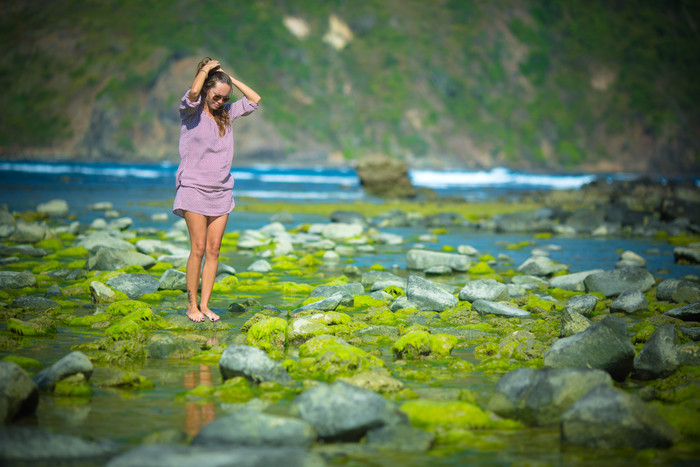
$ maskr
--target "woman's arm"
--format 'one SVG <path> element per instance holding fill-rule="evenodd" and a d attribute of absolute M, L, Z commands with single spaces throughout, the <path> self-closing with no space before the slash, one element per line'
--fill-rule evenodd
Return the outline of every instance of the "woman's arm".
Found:
<path fill-rule="evenodd" d="M 255 91 L 245 84 L 229 75 L 232 81 L 233 85 L 239 89 L 250 102 L 257 104 L 260 102 L 261 98 Z"/>
<path fill-rule="evenodd" d="M 192 85 L 190 89 L 189 97 L 191 101 L 196 101 L 198 98 L 201 91 L 203 85 L 208 75 L 211 70 L 220 66 L 219 62 L 215 60 L 209 60 L 196 75 L 193 81 Z"/>

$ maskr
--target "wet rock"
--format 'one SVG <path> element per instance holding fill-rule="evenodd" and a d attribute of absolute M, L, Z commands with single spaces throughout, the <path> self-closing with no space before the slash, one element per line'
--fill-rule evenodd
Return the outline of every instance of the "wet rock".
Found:
<path fill-rule="evenodd" d="M 150 255 L 154 253 L 158 253 L 174 255 L 182 255 L 189 254 L 188 250 L 161 240 L 149 239 L 141 239 L 136 242 L 135 245 L 137 251 L 143 254 Z"/>
<path fill-rule="evenodd" d="M 514 213 L 496 216 L 492 219 L 496 222 L 496 230 L 499 232 L 512 233 L 533 232 L 551 232 L 553 229 L 552 210 L 548 208 L 543 208 L 532 211 Z"/>
<path fill-rule="evenodd" d="M 10 236 L 14 233 L 16 222 L 13 215 L 8 211 L 7 206 L 3 205 L 4 206 L 0 206 L 0 238 L 6 238 Z M 8 256 L 6 255 L 0 254 L 0 256 Z"/>
<path fill-rule="evenodd" d="M 59 297 L 63 295 L 61 290 L 59 286 L 56 284 L 52 284 L 47 290 L 44 296 L 44 298 L 46 298 Z"/>
<path fill-rule="evenodd" d="M 356 330 L 354 333 L 355 336 L 385 336 L 393 340 L 397 339 L 399 337 L 399 333 L 398 329 L 394 326 L 382 325 L 370 325 L 370 326 Z"/>
<path fill-rule="evenodd" d="M 694 341 L 700 341 L 700 327 L 679 327 L 678 330 L 679 331 L 685 336 Z"/>
<path fill-rule="evenodd" d="M 242 345 L 233 345 L 227 347 L 224 351 L 219 362 L 219 367 L 224 380 L 238 376 L 242 376 L 252 382 L 257 383 L 268 381 L 275 381 L 281 383 L 285 383 L 291 380 L 290 376 L 284 368 L 277 362 L 273 360 L 263 351 L 254 347 Z"/>
<path fill-rule="evenodd" d="M 690 342 L 676 347 L 676 352 L 677 352 L 679 361 L 682 366 L 700 366 L 700 348 L 694 342 Z"/>
<path fill-rule="evenodd" d="M 343 284 L 332 286 L 321 286 L 314 288 L 308 297 L 329 297 L 338 292 L 354 296 L 363 295 L 365 291 L 364 286 L 360 283 L 355 282 L 351 283 Z"/>
<path fill-rule="evenodd" d="M 11 246 L 0 245 L 0 257 L 5 257 L 14 255 L 23 256 L 38 257 L 42 257 L 47 255 L 51 252 L 44 248 L 38 248 L 28 245 L 9 245 Z"/>
<path fill-rule="evenodd" d="M 406 258 L 406 267 L 410 270 L 423 270 L 437 266 L 446 266 L 455 271 L 464 272 L 468 270 L 471 265 L 471 260 L 464 255 L 424 250 L 412 249 L 408 251 Z"/>
<path fill-rule="evenodd" d="M 90 253 L 95 254 L 102 248 L 107 248 L 116 250 L 131 251 L 135 251 L 136 247 L 129 242 L 110 232 L 103 231 L 88 234 L 77 242 L 76 246 L 81 246 L 87 249 Z"/>
<path fill-rule="evenodd" d="M 472 303 L 472 309 L 476 310 L 481 315 L 485 315 L 492 314 L 509 318 L 514 317 L 530 317 L 530 313 L 526 311 L 507 304 L 485 300 L 477 300 Z"/>
<path fill-rule="evenodd" d="M 51 366 L 43 370 L 33 377 L 33 380 L 40 389 L 47 389 L 52 390 L 56 383 L 66 378 L 79 373 L 83 374 L 88 381 L 94 370 L 89 358 L 83 353 L 79 351 L 74 351 L 64 357 L 56 362 Z"/>
<path fill-rule="evenodd" d="M 35 296 L 22 296 L 12 301 L 11 308 L 18 308 L 23 310 L 42 311 L 46 311 L 52 309 L 56 309 L 61 306 L 56 302 L 47 298 Z"/>
<path fill-rule="evenodd" d="M 150 336 L 145 347 L 147 357 L 154 359 L 186 359 L 194 356 L 201 351 L 200 345 L 195 341 L 181 337 L 170 335 L 155 334 Z"/>
<path fill-rule="evenodd" d="M 633 267 L 646 268 L 646 260 L 639 255 L 631 251 L 627 250 L 622 253 L 620 258 L 616 264 L 615 263 L 615 268 L 618 269 L 629 267 Z"/>
<path fill-rule="evenodd" d="M 609 374 L 600 370 L 578 369 L 538 369 L 521 368 L 507 373 L 501 377 L 488 404 L 488 409 L 503 417 L 516 419 L 530 426 L 554 426 L 560 423 L 562 414 L 576 401 L 596 386 L 601 385 L 612 386 L 612 380 Z"/>
<path fill-rule="evenodd" d="M 567 218 L 565 225 L 574 229 L 579 233 L 590 233 L 604 222 L 604 212 L 596 210 L 596 211 L 586 208 L 581 208 L 574 212 L 571 216 Z"/>
<path fill-rule="evenodd" d="M 593 389 L 576 402 L 562 415 L 561 438 L 564 443 L 597 448 L 608 448 L 631 447 L 638 449 L 670 447 L 679 437 L 675 430 L 654 410 L 637 397 L 609 386 L 602 385 Z"/>
<path fill-rule="evenodd" d="M 145 270 L 156 264 L 156 260 L 150 256 L 133 251 L 122 250 L 110 248 L 100 248 L 93 256 L 88 259 L 86 267 L 90 270 L 115 270 L 132 265 L 137 265 L 142 266 Z"/>
<path fill-rule="evenodd" d="M 36 208 L 37 212 L 40 213 L 45 214 L 51 217 L 63 217 L 67 216 L 69 209 L 68 204 L 65 200 L 59 199 L 56 199 L 43 203 L 38 204 Z"/>
<path fill-rule="evenodd" d="M 467 282 L 463 288 L 459 291 L 459 300 L 472 302 L 479 299 L 493 301 L 504 301 L 509 299 L 510 297 L 507 286 L 493 279 L 486 280 L 476 280 Z"/>
<path fill-rule="evenodd" d="M 673 249 L 674 260 L 677 264 L 683 262 L 691 264 L 700 264 L 700 248 L 694 247 L 677 247 Z"/>
<path fill-rule="evenodd" d="M 347 377 L 339 378 L 338 381 L 342 381 L 355 386 L 383 394 L 391 393 L 395 393 L 403 389 L 404 385 L 401 381 L 390 376 L 386 370 L 380 369 L 373 371 L 368 371 L 356 374 L 351 377 Z"/>
<path fill-rule="evenodd" d="M 565 265 L 557 263 L 545 256 L 532 256 L 518 267 L 517 271 L 525 274 L 529 274 L 537 276 L 547 276 L 567 269 L 568 267 Z"/>
<path fill-rule="evenodd" d="M 330 217 L 330 221 L 334 223 L 352 224 L 356 224 L 364 226 L 368 226 L 368 222 L 364 215 L 358 212 L 354 211 L 338 210 L 331 213 Z"/>
<path fill-rule="evenodd" d="M 25 415 L 33 414 L 38 406 L 39 398 L 39 394 L 37 386 L 21 367 L 14 363 L 9 361 L 0 361 L 0 418 L 2 424 L 6 424 Z"/>
<path fill-rule="evenodd" d="M 422 278 L 416 275 L 410 275 L 407 282 L 406 295 L 409 301 L 417 305 L 418 309 L 424 311 L 434 311 L 441 312 L 458 305 L 458 299 L 453 295 L 443 289 L 433 282 Z"/>
<path fill-rule="evenodd" d="M 405 286 L 406 280 L 397 275 L 387 271 L 368 271 L 362 274 L 361 282 L 363 286 L 367 289 L 373 289 L 373 285 L 377 282 L 382 281 L 387 281 L 394 282 L 402 284 L 402 287 Z"/>
<path fill-rule="evenodd" d="M 374 155 L 363 158 L 359 161 L 356 170 L 361 184 L 368 195 L 389 198 L 410 198 L 415 196 L 416 192 L 411 182 L 408 172 L 408 167 L 405 162 L 390 158 L 384 155 Z"/>
<path fill-rule="evenodd" d="M 588 318 L 581 314 L 571 310 L 566 307 L 562 310 L 561 317 L 561 328 L 560 337 L 569 337 L 573 335 L 584 331 L 590 327 L 592 323 Z"/>
<path fill-rule="evenodd" d="M 435 276 L 446 275 L 451 275 L 453 272 L 451 268 L 447 266 L 434 266 L 428 268 L 424 270 L 424 274 L 427 275 Z"/>
<path fill-rule="evenodd" d="M 527 290 L 536 290 L 549 287 L 548 281 L 538 276 L 527 274 L 513 276 L 511 279 L 512 284 L 518 285 Z"/>
<path fill-rule="evenodd" d="M 431 448 L 435 439 L 435 434 L 404 424 L 387 426 L 369 431 L 365 439 L 366 445 L 373 448 L 395 452 L 419 453 L 426 452 Z"/>
<path fill-rule="evenodd" d="M 164 466 L 175 467 L 190 467 L 199 466 L 236 467 L 283 466 L 298 467 L 321 467 L 325 465 L 322 458 L 303 449 L 293 448 L 231 447 L 160 445 L 142 445 L 114 458 L 108 463 L 106 467 L 160 467 Z"/>
<path fill-rule="evenodd" d="M 586 317 L 590 317 L 594 310 L 598 302 L 598 298 L 592 295 L 586 295 L 577 295 L 570 298 L 567 302 L 565 306 L 566 310 L 580 314 Z"/>
<path fill-rule="evenodd" d="M 652 275 L 646 270 L 639 268 L 623 268 L 589 275 L 584 281 L 587 292 L 601 292 L 607 297 L 619 295 L 627 290 L 637 290 L 645 293 L 655 285 L 655 281 Z"/>
<path fill-rule="evenodd" d="M 247 269 L 247 271 L 252 272 L 267 273 L 272 271 L 272 267 L 270 263 L 264 259 L 260 259 L 251 264 Z"/>
<path fill-rule="evenodd" d="M 0 271 L 0 290 L 11 289 L 17 289 L 27 287 L 36 287 L 37 283 L 35 276 L 29 271 L 18 272 L 10 271 Z"/>
<path fill-rule="evenodd" d="M 364 229 L 361 224 L 354 224 L 332 223 L 323 226 L 321 233 L 322 237 L 330 240 L 334 242 L 345 242 L 349 240 L 362 235 Z"/>
<path fill-rule="evenodd" d="M 158 290 L 177 290 L 186 291 L 186 273 L 175 269 L 169 269 L 164 272 L 159 281 Z"/>
<path fill-rule="evenodd" d="M 234 447 L 262 447 L 267 448 L 288 447 L 309 448 L 315 442 L 317 435 L 313 428 L 306 422 L 302 420 L 288 417 L 282 417 L 251 411 L 240 411 L 227 416 L 218 418 L 204 427 L 197 435 L 192 442 L 193 446 Z"/>
<path fill-rule="evenodd" d="M 107 280 L 105 284 L 125 294 L 132 299 L 136 299 L 144 294 L 153 293 L 158 290 L 160 283 L 156 278 L 148 274 L 122 274 Z"/>
<path fill-rule="evenodd" d="M 687 305 L 667 311 L 664 315 L 667 316 L 680 319 L 684 321 L 700 321 L 700 300 L 699 302 L 691 303 Z"/>
<path fill-rule="evenodd" d="M 102 465 L 118 451 L 118 446 L 105 443 L 94 443 L 69 435 L 25 427 L 13 427 L 0 430 L 0 464 L 7 465 Z"/>
<path fill-rule="evenodd" d="M 602 269 L 595 269 L 586 271 L 553 277 L 549 281 L 550 286 L 554 288 L 559 288 L 565 290 L 581 292 L 585 292 L 586 288 L 584 282 L 587 277 L 593 274 L 604 272 Z"/>
<path fill-rule="evenodd" d="M 289 342 L 297 345 L 310 339 L 310 338 L 330 333 L 330 329 L 328 325 L 318 322 L 314 322 L 304 318 L 300 318 L 292 321 L 288 331 L 288 340 Z"/>
<path fill-rule="evenodd" d="M 15 230 L 10 238 L 15 242 L 20 243 L 36 243 L 46 238 L 49 231 L 48 227 L 42 223 L 29 223 L 21 219 L 17 219 L 15 226 Z"/>
<path fill-rule="evenodd" d="M 640 311 L 644 311 L 648 310 L 648 304 L 646 296 L 641 291 L 635 290 L 628 290 L 621 293 L 610 305 L 610 312 L 623 312 L 628 314 L 632 314 Z"/>
<path fill-rule="evenodd" d="M 314 310 L 325 311 L 333 311 L 339 306 L 345 295 L 343 292 L 337 292 L 330 296 L 321 300 L 301 307 L 293 311 L 292 313 L 300 313 L 306 311 Z"/>
<path fill-rule="evenodd" d="M 392 350 L 396 359 L 442 358 L 448 357 L 457 341 L 456 337 L 449 335 L 432 334 L 423 330 L 414 330 L 408 332 L 399 338 L 393 345 Z"/>
<path fill-rule="evenodd" d="M 677 370 L 680 365 L 680 361 L 676 347 L 676 334 L 674 324 L 667 323 L 656 329 L 634 360 L 634 366 L 632 377 L 641 380 L 648 380 L 660 378 L 666 378 L 670 376 Z"/>
<path fill-rule="evenodd" d="M 679 303 L 691 303 L 700 301 L 700 284 L 692 281 L 672 279 L 668 279 L 661 282 L 657 287 L 656 295 L 658 300 Z"/>
<path fill-rule="evenodd" d="M 588 368 L 605 370 L 617 381 L 623 381 L 632 369 L 635 352 L 628 332 L 626 323 L 621 319 L 613 316 L 608 316 L 584 331 L 556 341 L 543 356 L 545 368 Z"/>
<path fill-rule="evenodd" d="M 321 440 L 328 441 L 358 441 L 369 431 L 373 429 L 400 424 L 407 424 L 407 418 L 391 402 L 375 392 L 359 388 L 343 382 L 336 382 L 330 385 L 323 383 L 311 388 L 295 398 L 292 404 L 292 411 L 313 426 Z"/>

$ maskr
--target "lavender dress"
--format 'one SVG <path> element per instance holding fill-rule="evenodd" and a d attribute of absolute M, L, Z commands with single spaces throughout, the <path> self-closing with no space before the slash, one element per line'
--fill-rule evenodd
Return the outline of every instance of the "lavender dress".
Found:
<path fill-rule="evenodd" d="M 221 138 L 216 122 L 204 110 L 204 105 L 201 101 L 201 96 L 194 102 L 189 100 L 189 89 L 180 102 L 179 111 L 182 123 L 179 145 L 181 161 L 176 174 L 176 194 L 173 207 L 173 213 L 184 218 L 184 210 L 208 216 L 220 216 L 230 213 L 235 205 L 232 193 L 234 180 L 230 173 L 234 149 L 233 132 L 231 126 Z M 244 97 L 234 103 L 225 105 L 232 121 L 240 116 L 245 116 L 257 109 L 258 105 Z"/>

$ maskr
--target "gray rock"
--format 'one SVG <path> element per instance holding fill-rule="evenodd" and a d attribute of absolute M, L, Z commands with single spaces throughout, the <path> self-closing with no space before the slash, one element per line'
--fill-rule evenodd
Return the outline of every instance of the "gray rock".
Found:
<path fill-rule="evenodd" d="M 552 215 L 552 210 L 548 208 L 543 208 L 537 210 L 525 212 L 512 213 L 503 215 L 495 216 L 496 228 L 498 232 L 512 233 L 519 232 L 551 232 L 554 225 L 551 219 Z"/>
<path fill-rule="evenodd" d="M 585 292 L 586 288 L 584 282 L 587 277 L 593 274 L 604 272 L 602 269 L 595 269 L 586 271 L 553 277 L 549 281 L 550 286 L 554 288 L 559 288 L 565 290 L 581 292 Z"/>
<path fill-rule="evenodd" d="M 0 418 L 2 424 L 6 424 L 25 415 L 33 414 L 38 406 L 39 398 L 39 394 L 37 386 L 21 367 L 14 363 L 9 361 L 0 361 Z"/>
<path fill-rule="evenodd" d="M 188 250 L 182 248 L 161 240 L 151 239 L 141 239 L 136 242 L 135 246 L 138 252 L 148 255 L 155 253 L 160 253 L 174 255 L 180 255 L 189 254 Z"/>
<path fill-rule="evenodd" d="M 680 361 L 676 347 L 676 334 L 674 324 L 667 323 L 656 329 L 634 360 L 634 365 L 632 377 L 641 380 L 647 380 L 670 377 L 677 370 L 680 365 Z"/>
<path fill-rule="evenodd" d="M 586 295 L 579 295 L 571 297 L 566 303 L 565 308 L 569 311 L 577 313 L 582 315 L 586 317 L 590 317 L 596 306 L 598 301 L 598 298 L 592 295 Z"/>
<path fill-rule="evenodd" d="M 582 233 L 590 233 L 604 222 L 604 212 L 597 210 L 594 211 L 587 208 L 580 208 L 567 218 L 565 225 L 572 228 L 577 232 Z"/>
<path fill-rule="evenodd" d="M 149 337 L 148 341 L 145 347 L 147 357 L 154 359 L 186 359 L 194 356 L 201 351 L 200 345 L 195 341 L 181 337 L 169 335 L 156 334 Z"/>
<path fill-rule="evenodd" d="M 459 300 L 472 302 L 479 299 L 493 301 L 504 301 L 509 299 L 510 297 L 507 286 L 493 279 L 486 280 L 476 280 L 467 282 L 463 288 L 459 291 Z"/>
<path fill-rule="evenodd" d="M 391 311 L 394 312 L 404 309 L 418 309 L 418 305 L 408 300 L 407 296 L 399 296 L 391 303 L 390 308 Z"/>
<path fill-rule="evenodd" d="M 57 284 L 52 284 L 47 290 L 44 296 L 45 298 L 58 297 L 63 296 L 62 292 L 60 288 Z"/>
<path fill-rule="evenodd" d="M 687 305 L 667 311 L 664 315 L 680 319 L 684 321 L 700 321 L 700 300 L 699 302 L 691 303 Z"/>
<path fill-rule="evenodd" d="M 684 366 L 700 366 L 700 349 L 697 344 L 693 342 L 690 342 L 676 347 L 676 351 L 681 365 Z"/>
<path fill-rule="evenodd" d="M 511 282 L 514 284 L 519 285 L 528 290 L 536 290 L 549 287 L 549 282 L 546 280 L 534 275 L 526 274 L 516 275 L 511 278 Z"/>
<path fill-rule="evenodd" d="M 103 303 L 108 303 L 114 301 L 116 295 L 115 291 L 101 282 L 97 281 L 92 281 L 89 286 L 91 294 L 91 299 L 92 303 L 98 304 Z"/>
<path fill-rule="evenodd" d="M 330 221 L 334 223 L 349 224 L 357 224 L 366 227 L 368 224 L 368 222 L 364 215 L 358 212 L 354 211 L 338 210 L 331 213 L 330 217 Z"/>
<path fill-rule="evenodd" d="M 238 376 L 242 376 L 252 382 L 257 383 L 268 381 L 275 381 L 281 383 L 285 383 L 291 380 L 290 376 L 284 368 L 277 362 L 273 360 L 263 351 L 254 347 L 242 345 L 233 345 L 227 347 L 222 354 L 219 363 L 219 367 L 224 380 Z"/>
<path fill-rule="evenodd" d="M 302 420 L 288 417 L 282 417 L 251 411 L 242 411 L 217 419 L 204 427 L 193 440 L 192 444 L 196 446 L 233 447 L 289 447 L 310 448 L 318 436 L 310 424 Z"/>
<path fill-rule="evenodd" d="M 356 237 L 361 236 L 364 230 L 363 225 L 359 224 L 331 223 L 332 224 L 327 224 L 322 227 L 321 236 L 334 242 L 344 242 Z"/>
<path fill-rule="evenodd" d="M 637 290 L 645 293 L 655 285 L 655 281 L 652 275 L 644 269 L 638 268 L 623 268 L 589 275 L 584 281 L 587 292 L 601 292 L 607 297 L 618 295 L 627 290 Z"/>
<path fill-rule="evenodd" d="M 418 453 L 427 452 L 432 446 L 435 438 L 435 434 L 407 425 L 390 425 L 369 431 L 365 439 L 366 446 L 394 452 L 401 452 Z"/>
<path fill-rule="evenodd" d="M 670 447 L 679 437 L 675 430 L 654 410 L 637 397 L 609 386 L 602 385 L 593 389 L 576 402 L 562 415 L 561 438 L 564 443 L 597 448 L 608 448 L 631 447 L 638 449 Z"/>
<path fill-rule="evenodd" d="M 221 467 L 254 467 L 273 466 L 296 467 L 322 467 L 326 465 L 322 458 L 305 450 L 296 448 L 252 448 L 248 447 L 232 448 L 227 446 L 213 447 L 169 445 L 142 445 L 116 457 L 108 463 L 106 467 L 200 467 L 204 466 Z"/>
<path fill-rule="evenodd" d="M 567 266 L 556 262 L 545 256 L 532 256 L 518 267 L 517 271 L 525 274 L 529 274 L 537 276 L 547 276 L 567 269 Z"/>
<path fill-rule="evenodd" d="M 269 262 L 263 259 L 260 259 L 251 264 L 246 271 L 263 273 L 267 273 L 272 271 L 272 267 Z"/>
<path fill-rule="evenodd" d="M 309 389 L 295 398 L 292 404 L 292 409 L 299 417 L 312 425 L 318 434 L 319 438 L 325 441 L 358 441 L 370 430 L 387 426 L 402 424 L 407 424 L 407 418 L 394 404 L 375 392 L 357 387 L 341 382 L 336 382 L 330 385 L 322 383 Z"/>
<path fill-rule="evenodd" d="M 684 280 L 680 280 L 671 292 L 670 301 L 678 303 L 691 303 L 700 301 L 700 284 L 690 281 Z"/>
<path fill-rule="evenodd" d="M 476 340 L 489 336 L 493 336 L 490 332 L 473 329 L 471 329 L 448 327 L 431 327 L 429 331 L 433 334 L 446 334 L 454 336 L 461 340 L 468 341 Z"/>
<path fill-rule="evenodd" d="M 628 290 L 620 294 L 610 305 L 610 312 L 623 312 L 628 314 L 632 314 L 641 311 L 648 310 L 648 304 L 646 296 L 641 291 L 635 290 Z"/>
<path fill-rule="evenodd" d="M 115 445 L 103 443 L 93 443 L 67 434 L 57 433 L 26 427 L 12 427 L 12 428 L 0 430 L 0 464 L 5 465 L 102 465 L 120 449 Z"/>
<path fill-rule="evenodd" d="M 49 230 L 44 224 L 36 223 L 29 223 L 21 219 L 17 219 L 15 226 L 15 229 L 11 237 L 14 242 L 21 243 L 35 243 L 45 239 Z"/>
<path fill-rule="evenodd" d="M 131 251 L 135 251 L 136 247 L 132 244 L 124 240 L 116 235 L 106 231 L 100 231 L 87 235 L 78 241 L 77 246 L 81 246 L 85 248 L 93 254 L 102 248 L 108 248 L 118 250 Z"/>
<path fill-rule="evenodd" d="M 406 267 L 410 270 L 424 270 L 436 266 L 446 266 L 455 271 L 464 272 L 468 270 L 471 265 L 471 260 L 466 256 L 457 254 L 424 250 L 412 249 L 408 251 L 406 258 Z"/>
<path fill-rule="evenodd" d="M 323 299 L 317 302 L 308 304 L 297 309 L 292 312 L 294 313 L 298 313 L 311 310 L 328 311 L 333 311 L 339 306 L 343 299 L 345 295 L 343 292 L 336 292 L 331 296 Z"/>
<path fill-rule="evenodd" d="M 169 269 L 164 272 L 159 281 L 159 290 L 179 290 L 186 291 L 186 273 L 175 269 Z"/>
<path fill-rule="evenodd" d="M 451 275 L 453 272 L 451 268 L 447 266 L 433 266 L 428 268 L 423 271 L 425 275 L 437 276 L 442 275 Z"/>
<path fill-rule="evenodd" d="M 87 264 L 87 269 L 92 270 L 116 270 L 127 266 L 136 265 L 142 266 L 145 270 L 156 264 L 156 260 L 150 256 L 135 251 L 131 251 L 109 248 L 100 248 L 97 253 L 88 259 Z"/>
<path fill-rule="evenodd" d="M 522 297 L 527 295 L 527 291 L 520 285 L 516 284 L 507 284 L 507 290 L 510 298 L 517 298 Z"/>
<path fill-rule="evenodd" d="M 677 247 L 673 249 L 674 260 L 676 263 L 685 262 L 692 264 L 700 264 L 700 248 L 686 247 Z"/>
<path fill-rule="evenodd" d="M 11 305 L 12 308 L 19 308 L 25 310 L 46 311 L 51 309 L 55 309 L 61 307 L 58 303 L 52 300 L 43 297 L 33 296 L 21 296 L 13 301 Z"/>
<path fill-rule="evenodd" d="M 379 281 L 389 281 L 401 283 L 405 285 L 406 280 L 390 272 L 386 271 L 368 271 L 362 274 L 361 282 L 363 286 L 367 289 L 372 289 L 374 284 Z"/>
<path fill-rule="evenodd" d="M 45 214 L 52 217 L 63 217 L 67 216 L 69 210 L 68 205 L 66 201 L 61 199 L 56 199 L 43 203 L 38 204 L 36 209 L 38 213 Z"/>
<path fill-rule="evenodd" d="M 6 238 L 12 235 L 15 230 L 15 226 L 16 222 L 13 215 L 8 211 L 7 206 L 3 205 L 4 206 L 0 206 L 0 238 Z"/>
<path fill-rule="evenodd" d="M 145 294 L 157 292 L 160 283 L 156 278 L 148 274 L 129 274 L 125 273 L 107 280 L 106 285 L 124 293 L 132 299 L 136 299 Z"/>
<path fill-rule="evenodd" d="M 665 279 L 658 284 L 656 292 L 656 296 L 657 300 L 662 301 L 673 301 L 673 293 L 677 288 L 681 281 L 677 279 Z"/>
<path fill-rule="evenodd" d="M 531 317 L 530 313 L 526 311 L 507 304 L 480 299 L 473 302 L 472 305 L 472 309 L 476 310 L 481 315 L 485 315 L 492 314 L 509 318 L 514 317 Z"/>
<path fill-rule="evenodd" d="M 133 225 L 133 220 L 128 217 L 122 217 L 113 220 L 108 224 L 108 228 L 119 231 L 125 230 L 129 228 Z"/>
<path fill-rule="evenodd" d="M 566 307 L 562 310 L 561 317 L 561 326 L 560 337 L 569 337 L 573 335 L 584 331 L 590 327 L 592 323 L 588 318 L 581 314 L 571 310 Z"/>
<path fill-rule="evenodd" d="M 27 287 L 35 287 L 37 283 L 35 276 L 29 271 L 16 272 L 12 271 L 0 271 L 0 289 L 4 290 L 7 289 L 15 289 Z"/>
<path fill-rule="evenodd" d="M 88 357 L 80 351 L 74 351 L 56 362 L 51 366 L 43 370 L 34 376 L 33 380 L 40 389 L 53 389 L 56 383 L 70 376 L 80 373 L 84 375 L 86 380 L 89 380 L 93 371 L 93 366 Z"/>
<path fill-rule="evenodd" d="M 338 292 L 345 294 L 349 294 L 353 296 L 363 295 L 365 292 L 364 286 L 360 283 L 355 282 L 351 283 L 343 284 L 332 286 L 320 286 L 315 288 L 309 295 L 309 297 L 329 297 Z"/>
<path fill-rule="evenodd" d="M 384 336 L 388 337 L 392 339 L 398 339 L 399 335 L 399 332 L 397 328 L 393 326 L 383 325 L 370 325 L 370 326 L 356 330 L 353 335 L 358 336 Z"/>
<path fill-rule="evenodd" d="M 516 419 L 530 426 L 554 426 L 560 423 L 562 414 L 576 401 L 596 386 L 601 385 L 612 386 L 612 380 L 609 374 L 600 370 L 578 369 L 537 369 L 521 368 L 509 372 L 502 376 L 497 385 L 495 391 L 488 404 L 488 409 L 501 416 L 507 418 Z"/>
<path fill-rule="evenodd" d="M 410 275 L 407 282 L 406 295 L 409 301 L 417 305 L 418 309 L 422 311 L 433 311 L 442 312 L 457 305 L 459 300 L 454 296 L 433 282 L 422 278 L 416 275 Z"/>
<path fill-rule="evenodd" d="M 608 316 L 584 331 L 556 341 L 543 356 L 544 368 L 588 368 L 605 370 L 617 381 L 623 381 L 631 371 L 635 354 L 634 348 L 625 323 L 622 319 L 612 316 Z"/>
<path fill-rule="evenodd" d="M 186 266 L 188 260 L 189 254 L 184 254 L 182 255 L 162 255 L 157 258 L 158 263 L 159 262 L 172 264 L 174 268 L 178 268 Z"/>
<path fill-rule="evenodd" d="M 47 255 L 51 252 L 49 250 L 42 248 L 37 248 L 30 245 L 9 245 L 11 246 L 0 245 L 0 256 L 5 257 L 14 255 L 23 256 L 38 257 L 42 257 Z"/>
<path fill-rule="evenodd" d="M 372 292 L 383 290 L 389 287 L 395 287 L 405 291 L 406 285 L 406 280 L 400 279 L 398 280 L 381 280 L 374 282 L 370 288 Z"/>
<path fill-rule="evenodd" d="M 628 267 L 635 267 L 646 268 L 646 260 L 639 255 L 631 251 L 627 250 L 628 251 L 623 252 L 620 258 L 616 264 L 615 263 L 615 268 L 618 269 Z"/>
<path fill-rule="evenodd" d="M 700 327 L 678 327 L 677 329 L 685 336 L 694 341 L 700 341 Z"/>

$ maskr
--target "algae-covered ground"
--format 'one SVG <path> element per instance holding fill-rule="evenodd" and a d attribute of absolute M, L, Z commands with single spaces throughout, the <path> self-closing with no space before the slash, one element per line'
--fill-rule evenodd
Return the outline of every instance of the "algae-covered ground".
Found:
<path fill-rule="evenodd" d="M 485 409 L 500 377 L 510 369 L 543 367 L 542 356 L 561 333 L 560 313 L 569 297 L 583 293 L 551 288 L 544 279 L 507 303 L 531 314 L 527 319 L 479 315 L 466 300 L 442 312 L 389 308 L 395 299 L 405 294 L 405 287 L 392 283 L 370 297 L 370 276 L 384 270 L 404 279 L 416 271 L 406 270 L 406 252 L 419 243 L 432 250 L 455 253 L 460 246 L 477 245 L 469 270 L 427 277 L 455 295 L 471 279 L 494 279 L 502 283 L 516 282 L 517 268 L 534 248 L 549 248 L 555 260 L 565 259 L 566 269 L 556 274 L 588 269 L 591 261 L 602 269 L 614 269 L 609 257 L 632 245 L 656 267 L 649 269 L 658 279 L 697 273 L 697 267 L 675 265 L 668 253 L 672 247 L 663 239 L 606 238 L 567 238 L 538 234 L 501 235 L 477 232 L 461 223 L 427 227 L 424 222 L 400 229 L 365 227 L 362 234 L 336 243 L 337 257 L 314 247 L 300 246 L 277 256 L 274 241 L 253 249 L 239 245 L 246 232 L 236 226 L 254 224 L 249 213 L 267 214 L 256 228 L 264 228 L 272 215 L 286 214 L 285 232 L 304 234 L 339 208 L 359 212 L 371 219 L 395 209 L 421 219 L 442 212 L 454 212 L 467 221 L 489 219 L 492 215 L 534 209 L 533 203 L 447 204 L 433 203 L 306 205 L 246 201 L 233 213 L 222 243 L 221 262 L 236 269 L 236 274 L 223 274 L 215 284 L 211 307 L 222 316 L 219 322 L 192 323 L 184 316 L 185 298 L 181 290 L 161 290 L 132 299 L 117 291 L 112 299 L 94 298 L 90 285 L 127 273 L 147 274 L 159 279 L 169 268 L 184 271 L 184 267 L 160 260 L 153 267 L 128 266 L 116 271 L 86 271 L 89 251 L 76 245 L 89 226 L 82 226 L 79 235 L 68 231 L 69 218 L 48 218 L 32 212 L 12 213 L 16 219 L 45 220 L 52 233 L 32 245 L 49 253 L 39 257 L 21 255 L 0 267 L 0 271 L 31 271 L 37 281 L 36 287 L 0 290 L 0 357 L 13 361 L 33 375 L 75 349 L 87 354 L 95 367 L 91 379 L 66 379 L 51 392 L 42 392 L 36 414 L 13 422 L 90 439 L 107 439 L 127 447 L 143 443 L 187 443 L 208 422 L 242 407 L 287 415 L 293 398 L 315 384 L 340 380 L 376 391 L 397 404 L 414 425 L 434 435 L 428 451 L 407 453 L 403 446 L 377 449 L 368 445 L 318 444 L 314 447 L 332 465 L 437 465 L 538 463 L 547 465 L 668 463 L 689 462 L 700 457 L 700 394 L 697 390 L 698 367 L 681 367 L 671 378 L 644 383 L 628 379 L 617 386 L 635 393 L 654 390 L 651 403 L 681 435 L 681 441 L 668 450 L 595 450 L 561 445 L 557 428 L 531 428 L 497 416 Z M 252 383 L 241 377 L 223 381 L 217 364 L 224 349 L 231 344 L 258 346 L 290 372 L 292 383 Z M 646 293 L 649 310 L 623 316 L 638 353 L 658 324 L 669 321 L 662 313 L 684 304 L 657 301 L 655 287 Z M 343 300 L 333 311 L 297 310 L 325 298 L 309 296 L 316 287 L 358 283 L 365 284 L 365 292 Z M 132 244 L 147 238 L 186 248 L 186 232 L 167 223 L 160 228 L 139 228 L 138 222 L 118 234 Z M 44 297 L 55 284 L 62 294 L 49 297 L 53 305 L 23 305 L 20 296 Z M 611 299 L 601 295 L 591 319 L 594 323 L 609 315 Z M 246 268 L 262 257 L 273 267 L 270 272 L 249 272 Z M 386 231 L 402 235 L 402 243 L 381 243 L 376 233 Z M 162 253 L 149 254 L 158 261 Z"/>

